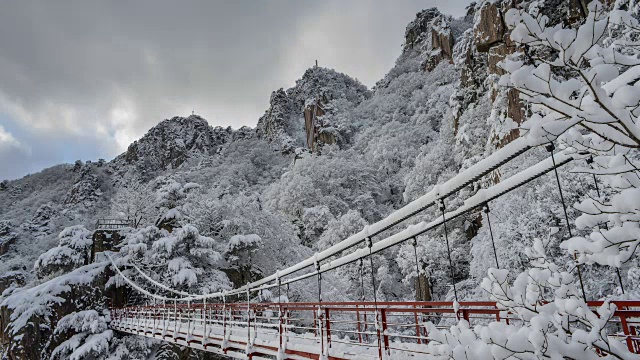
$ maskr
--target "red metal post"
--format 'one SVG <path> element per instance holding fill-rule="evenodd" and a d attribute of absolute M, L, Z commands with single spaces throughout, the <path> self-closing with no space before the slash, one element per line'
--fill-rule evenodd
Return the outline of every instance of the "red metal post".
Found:
<path fill-rule="evenodd" d="M 329 348 L 331 345 L 331 338 L 330 329 L 331 327 L 329 313 L 329 309 L 327 306 L 325 309 L 326 326 L 327 344 Z"/>
<path fill-rule="evenodd" d="M 283 347 L 283 321 L 282 323 L 283 312 L 282 305 L 280 304 L 278 305 L 279 311 L 279 349 L 282 349 Z"/>
<path fill-rule="evenodd" d="M 463 319 L 465 319 L 468 323 L 469 321 L 469 310 L 467 309 L 462 309 Z"/>
<path fill-rule="evenodd" d="M 357 330 L 359 343 L 362 343 L 362 337 L 360 319 L 360 311 L 358 310 L 358 305 L 356 304 L 356 310 L 357 326 Z"/>
<path fill-rule="evenodd" d="M 313 313 L 313 320 L 314 336 L 316 337 L 318 336 L 317 329 L 317 311 L 314 310 Z"/>
<path fill-rule="evenodd" d="M 385 352 L 389 352 L 389 337 L 387 333 L 387 319 L 386 317 L 387 309 L 382 309 L 380 310 L 381 314 L 381 318 L 383 335 L 384 342 Z"/>
<path fill-rule="evenodd" d="M 418 344 L 422 344 L 421 333 L 420 326 L 418 318 L 418 312 L 416 311 L 414 311 L 414 316 L 415 326 L 417 341 Z M 416 307 L 418 306 L 414 306 L 414 308 Z"/>

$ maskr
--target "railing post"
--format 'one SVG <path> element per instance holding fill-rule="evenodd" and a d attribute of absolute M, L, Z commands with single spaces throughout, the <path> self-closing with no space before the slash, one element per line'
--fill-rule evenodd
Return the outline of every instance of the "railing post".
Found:
<path fill-rule="evenodd" d="M 246 291 L 247 297 L 247 340 L 246 355 L 250 360 L 252 357 L 253 351 L 252 347 L 251 336 L 251 318 L 250 297 L 250 291 L 249 284 L 248 282 L 246 286 L 247 288 L 247 293 Z"/>
<path fill-rule="evenodd" d="M 356 304 L 356 312 L 357 326 L 357 330 L 359 343 L 362 343 L 361 322 L 360 324 L 360 313 L 359 309 L 358 311 L 359 305 Z"/>
<path fill-rule="evenodd" d="M 317 332 L 318 327 L 317 322 L 317 310 L 313 312 L 313 323 L 314 333 L 314 337 L 317 337 L 318 335 L 318 330 Z"/>
<path fill-rule="evenodd" d="M 278 295 L 278 309 L 279 311 L 278 315 L 278 319 L 279 325 L 278 323 L 279 343 L 279 353 L 284 353 L 283 335 L 283 319 L 282 302 L 280 290 L 281 288 L 281 280 L 278 273 L 277 273 Z"/>
<path fill-rule="evenodd" d="M 632 334 L 630 330 L 630 328 L 627 321 L 627 317 L 624 315 L 620 314 L 619 316 L 620 318 L 620 322 L 623 332 L 625 336 L 628 349 L 631 353 L 635 353 L 634 344 L 633 338 L 632 340 L 631 338 Z"/>
<path fill-rule="evenodd" d="M 416 309 L 414 312 L 414 318 L 415 326 L 417 341 L 418 344 L 422 344 L 421 332 L 420 327 L 417 309 L 417 305 L 414 305 L 414 309 Z"/>
<path fill-rule="evenodd" d="M 330 312 L 329 307 L 326 307 L 325 310 L 325 318 L 326 324 L 325 329 L 326 327 L 327 347 L 330 348 L 331 346 L 331 328 L 329 312 Z"/>
<path fill-rule="evenodd" d="M 163 340 L 164 340 L 166 331 L 166 303 L 165 299 L 163 299 L 162 308 L 161 313 L 162 311 L 162 330 L 161 335 Z"/>
<path fill-rule="evenodd" d="M 227 339 L 227 334 L 226 317 L 227 319 L 226 312 L 226 307 L 227 309 L 226 302 L 226 297 L 227 296 L 223 295 L 223 306 L 222 310 L 223 316 L 223 340 L 221 346 L 221 350 L 225 353 L 226 353 L 227 343 L 226 345 Z"/>
<path fill-rule="evenodd" d="M 153 315 L 153 324 L 152 337 L 155 337 L 156 331 L 156 321 L 157 309 L 155 305 L 155 301 L 154 300 Z"/>
<path fill-rule="evenodd" d="M 178 315 L 177 300 L 174 300 L 174 318 L 173 316 L 174 324 L 174 332 L 173 336 L 174 342 L 179 335 L 178 332 Z"/>
<path fill-rule="evenodd" d="M 191 327 L 191 304 L 190 300 L 187 300 L 187 309 L 186 307 L 187 315 L 187 325 L 188 325 L 187 329 L 187 333 L 186 337 L 187 345 L 189 345 L 191 341 L 192 334 Z"/>
<path fill-rule="evenodd" d="M 387 310 L 383 308 L 381 310 L 380 308 L 382 326 L 382 330 L 383 340 L 385 351 L 388 355 L 389 351 L 389 337 L 387 333 L 387 321 L 386 314 Z"/>
<path fill-rule="evenodd" d="M 209 338 L 207 332 L 207 317 L 206 319 L 207 311 L 207 307 L 206 298 L 203 298 L 203 314 L 201 314 L 203 322 L 203 346 L 206 350 L 208 344 L 208 340 Z"/>

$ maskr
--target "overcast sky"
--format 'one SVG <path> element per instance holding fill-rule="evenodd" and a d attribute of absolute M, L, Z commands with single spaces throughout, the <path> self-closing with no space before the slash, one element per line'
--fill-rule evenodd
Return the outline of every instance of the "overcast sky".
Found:
<path fill-rule="evenodd" d="M 124 151 L 130 143 L 163 119 L 178 115 L 189 115 L 193 109 L 213 126 L 254 126 L 267 107 L 271 91 L 281 87 L 288 88 L 318 59 L 320 66 L 330 67 L 356 78 L 370 87 L 390 69 L 400 52 L 405 27 L 420 9 L 436 6 L 443 12 L 461 17 L 468 2 L 459 0 L 419 0 L 239 1 L 53 1 L 36 2 L 22 0 L 3 2 L 0 12 L 0 173 L 0 178 L 16 178 L 54 164 L 83 160 L 110 159 Z"/>

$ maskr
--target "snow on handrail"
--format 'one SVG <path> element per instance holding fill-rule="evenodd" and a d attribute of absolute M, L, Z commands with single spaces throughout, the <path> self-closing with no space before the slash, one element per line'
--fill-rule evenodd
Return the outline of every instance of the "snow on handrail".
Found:
<path fill-rule="evenodd" d="M 467 199 L 462 206 L 445 214 L 444 218 L 440 216 L 429 223 L 423 222 L 409 226 L 403 230 L 373 244 L 371 250 L 371 255 L 418 236 L 434 228 L 443 224 L 445 220 L 449 221 L 485 204 L 551 171 L 555 168 L 562 166 L 573 160 L 575 155 L 562 152 L 554 154 L 556 165 L 553 164 L 553 159 L 549 157 L 487 189 L 481 189 L 473 196 Z M 333 260 L 321 266 L 319 272 L 323 273 L 353 262 L 369 255 L 369 248 L 360 248 L 352 253 Z M 291 283 L 305 279 L 318 274 L 318 270 L 288 280 L 280 284 Z M 275 283 L 251 289 L 255 291 L 276 287 Z"/>
<path fill-rule="evenodd" d="M 128 263 L 132 266 L 148 281 L 156 286 L 173 293 L 178 294 L 184 296 L 190 296 L 193 295 L 186 292 L 185 292 L 173 289 L 161 283 L 156 281 L 149 276 L 140 269 L 134 264 L 132 263 Z"/>
<path fill-rule="evenodd" d="M 110 261 L 117 272 L 128 284 L 140 292 L 147 296 L 152 297 L 159 300 L 174 300 L 159 295 L 153 294 L 139 286 L 125 276 L 119 269 L 115 262 L 107 252 L 104 252 L 104 253 Z"/>
<path fill-rule="evenodd" d="M 512 147 L 504 147 L 509 150 L 504 152 L 499 151 L 493 154 L 498 154 L 497 158 L 488 157 L 440 186 L 381 221 L 368 227 L 359 233 L 308 259 L 270 276 L 230 291 L 212 293 L 203 295 L 192 295 L 181 298 L 163 298 L 172 301 L 189 301 L 228 296 L 244 293 L 248 290 L 255 291 L 276 287 L 277 283 L 267 284 L 273 280 L 279 280 L 282 276 L 287 275 L 314 264 L 318 261 L 326 259 L 352 246 L 350 242 L 358 243 L 363 240 L 356 241 L 357 237 L 373 227 L 381 228 L 394 221 L 399 217 L 398 212 L 405 211 L 410 212 L 435 202 L 444 197 L 439 195 L 445 189 L 445 197 L 456 191 L 467 185 L 481 174 L 485 174 L 530 148 L 525 141 L 521 138 L 509 144 L 516 144 Z M 453 219 L 529 182 L 542 175 L 573 160 L 575 155 L 564 152 L 555 153 L 556 161 L 555 168 L 551 156 L 487 189 L 482 189 L 464 202 L 463 206 L 440 217 L 428 223 L 424 222 L 413 225 L 409 225 L 406 229 L 377 242 L 372 245 L 371 253 L 375 253 L 420 235 L 429 230 L 441 225 L 444 221 Z M 362 248 L 352 253 L 333 260 L 321 266 L 319 272 L 324 273 L 370 255 L 368 249 Z M 292 283 L 319 274 L 317 270 L 279 283 L 284 284 Z"/>
<path fill-rule="evenodd" d="M 130 227 L 135 227 L 135 221 L 130 219 L 99 219 L 96 221 L 95 228 L 98 230 L 116 230 L 125 228 Z"/>
<path fill-rule="evenodd" d="M 315 255 L 283 270 L 279 271 L 278 277 L 274 274 L 249 284 L 249 288 L 253 289 L 268 282 L 275 281 L 279 278 L 286 276 L 313 265 L 318 261 L 322 261 L 362 242 L 368 237 L 378 234 L 387 229 L 426 209 L 440 199 L 446 198 L 466 186 L 531 148 L 527 138 L 520 137 L 457 175 L 443 184 L 435 186 L 431 191 L 401 208 L 395 211 L 384 219 L 369 225 L 359 232 Z M 238 293 L 246 291 L 247 285 L 237 289 Z"/>

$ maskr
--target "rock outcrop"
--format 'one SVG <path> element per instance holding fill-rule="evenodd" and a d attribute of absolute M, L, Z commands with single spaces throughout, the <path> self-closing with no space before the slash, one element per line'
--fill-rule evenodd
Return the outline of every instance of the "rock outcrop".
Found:
<path fill-rule="evenodd" d="M 319 118 L 332 112 L 334 102 L 345 101 L 351 106 L 355 106 L 372 95 L 370 91 L 358 81 L 334 70 L 320 67 L 315 67 L 307 70 L 301 79 L 297 81 L 295 86 L 287 90 L 280 89 L 272 93 L 270 100 L 270 106 L 259 120 L 256 131 L 260 137 L 278 146 L 283 153 L 293 153 L 296 148 L 302 147 L 310 149 L 319 139 L 321 134 L 326 133 L 327 124 L 314 121 Z M 337 141 L 337 137 L 322 135 L 327 142 Z M 315 103 L 315 115 L 309 106 L 314 106 Z"/>
<path fill-rule="evenodd" d="M 3 255 L 7 253 L 12 245 L 16 242 L 17 238 L 17 233 L 13 231 L 13 225 L 8 221 L 0 221 L 0 255 Z"/>
<path fill-rule="evenodd" d="M 502 12 L 497 2 L 486 1 L 482 3 L 478 12 L 478 19 L 474 26 L 474 37 L 477 48 L 479 52 L 487 52 L 490 48 L 498 43 L 503 42 L 506 28 L 504 21 Z"/>
<path fill-rule="evenodd" d="M 405 34 L 404 49 L 413 49 L 422 45 L 427 38 L 432 35 L 433 23 L 434 20 L 442 16 L 442 15 L 438 9 L 434 7 L 435 8 L 426 9 L 416 14 L 416 18 L 406 26 Z"/>
<path fill-rule="evenodd" d="M 211 127 L 206 120 L 196 114 L 188 117 L 175 117 L 163 121 L 151 129 L 139 140 L 131 144 L 126 152 L 115 159 L 113 163 L 137 164 L 142 171 L 154 171 L 179 168 L 188 158 L 215 154 L 220 146 L 230 141 L 234 132 L 231 128 Z"/>
<path fill-rule="evenodd" d="M 7 294 L 0 306 L 0 343 L 4 349 L 4 354 L 10 359 L 40 359 L 49 358 L 53 349 L 67 338 L 57 338 L 58 341 L 51 341 L 56 324 L 62 317 L 80 309 L 104 309 L 104 299 L 105 279 L 104 274 L 105 264 L 91 264 L 32 288 L 14 290 L 12 294 Z"/>
<path fill-rule="evenodd" d="M 0 275 L 0 294 L 4 293 L 8 289 L 12 289 L 24 286 L 26 283 L 27 278 L 26 274 L 22 271 L 10 271 Z"/>

